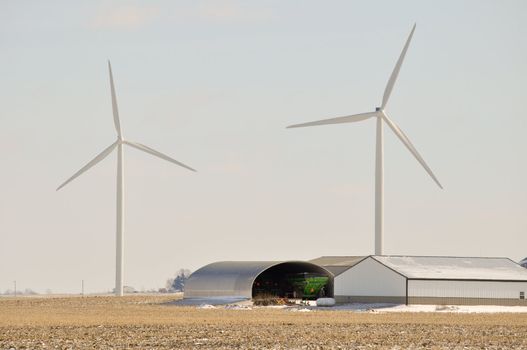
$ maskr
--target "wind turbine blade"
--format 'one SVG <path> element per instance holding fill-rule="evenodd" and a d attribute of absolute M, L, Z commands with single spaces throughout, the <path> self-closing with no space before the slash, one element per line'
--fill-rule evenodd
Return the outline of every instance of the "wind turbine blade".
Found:
<path fill-rule="evenodd" d="M 440 183 L 429 167 L 403 131 L 384 113 L 383 118 L 392 130 L 397 136 L 401 141 L 414 156 L 436 183 L 442 190 L 443 188 Z"/>
<path fill-rule="evenodd" d="M 408 48 L 416 27 L 416 23 L 414 25 L 404 47 L 397 62 L 393 71 L 390 77 L 384 92 L 381 109 L 384 109 L 388 101 L 394 85 L 397 79 L 398 75 L 406 54 Z"/>
<path fill-rule="evenodd" d="M 130 141 L 124 141 L 122 142 L 137 149 L 158 157 L 162 159 L 173 163 L 192 171 L 196 172 L 196 170 L 172 158 L 145 145 L 138 143 Z"/>
<path fill-rule="evenodd" d="M 110 82 L 111 88 L 112 108 L 115 127 L 115 128 L 119 138 L 122 138 L 122 134 L 121 129 L 117 102 L 112 71 L 111 64 L 109 60 L 108 59 L 108 63 Z"/>
<path fill-rule="evenodd" d="M 304 127 L 322 125 L 332 124 L 349 123 L 362 121 L 368 119 L 372 117 L 377 116 L 377 112 L 368 112 L 370 113 L 365 113 L 347 116 L 339 117 L 328 119 L 323 120 L 304 123 L 287 126 L 287 128 L 291 128 Z"/>
<path fill-rule="evenodd" d="M 88 163 L 82 168 L 78 171 L 61 185 L 57 188 L 57 191 L 82 174 L 108 156 L 113 150 L 117 146 L 118 142 L 116 141 L 104 150 Z"/>

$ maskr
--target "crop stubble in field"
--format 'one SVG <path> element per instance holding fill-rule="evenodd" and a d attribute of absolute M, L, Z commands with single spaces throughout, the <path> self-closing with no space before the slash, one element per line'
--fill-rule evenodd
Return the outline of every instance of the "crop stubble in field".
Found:
<path fill-rule="evenodd" d="M 259 308 L 250 310 L 202 309 L 165 305 L 175 297 L 165 296 L 132 296 L 123 298 L 107 297 L 25 298 L 12 299 L 8 298 L 0 299 L 0 349 L 132 349 L 212 349 L 362 349 L 379 348 L 383 349 L 414 348 L 447 349 L 527 349 L 527 314 L 466 314 L 444 313 L 376 313 L 341 311 L 319 311 L 302 313 L 279 309 Z"/>

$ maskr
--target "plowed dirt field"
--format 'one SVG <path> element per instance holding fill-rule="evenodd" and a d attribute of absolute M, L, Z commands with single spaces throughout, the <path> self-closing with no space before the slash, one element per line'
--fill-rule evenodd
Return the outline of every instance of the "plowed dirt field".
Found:
<path fill-rule="evenodd" d="M 336 311 L 293 312 L 287 309 L 255 308 L 249 310 L 220 308 L 208 309 L 167 305 L 175 296 L 129 296 L 123 297 L 46 297 L 0 298 L 0 349 L 422 349 L 527 349 L 527 314 L 467 314 L 445 313 L 383 313 Z"/>

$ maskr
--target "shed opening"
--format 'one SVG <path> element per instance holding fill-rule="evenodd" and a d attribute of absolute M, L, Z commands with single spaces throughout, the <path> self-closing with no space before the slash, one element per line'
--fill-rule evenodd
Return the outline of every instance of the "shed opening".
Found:
<path fill-rule="evenodd" d="M 265 297 L 273 297 L 312 300 L 322 297 L 333 297 L 333 276 L 326 270 L 314 264 L 295 262 L 287 262 L 278 264 L 267 269 L 258 275 L 255 279 L 252 286 L 252 298 Z"/>

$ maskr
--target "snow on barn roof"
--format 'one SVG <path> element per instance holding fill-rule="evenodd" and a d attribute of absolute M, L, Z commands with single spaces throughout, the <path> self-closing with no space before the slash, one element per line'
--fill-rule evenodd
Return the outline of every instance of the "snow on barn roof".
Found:
<path fill-rule="evenodd" d="M 507 258 L 469 257 L 436 257 L 414 256 L 370 256 L 374 259 L 382 264 L 408 278 L 423 279 L 449 279 L 484 280 L 527 281 L 527 270 L 523 268 L 518 264 Z"/>

